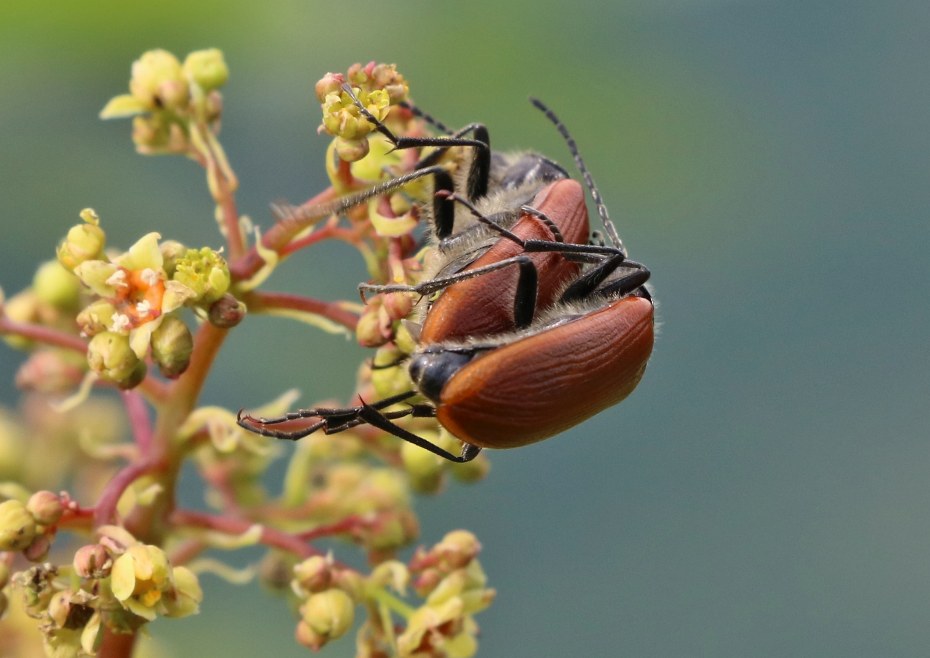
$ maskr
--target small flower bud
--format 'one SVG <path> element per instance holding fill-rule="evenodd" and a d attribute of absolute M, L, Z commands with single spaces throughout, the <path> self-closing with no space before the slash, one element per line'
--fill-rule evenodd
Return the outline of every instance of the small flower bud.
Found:
<path fill-rule="evenodd" d="M 33 279 L 33 289 L 38 299 L 61 309 L 76 309 L 81 289 L 80 280 L 57 261 L 47 261 L 38 268 Z"/>
<path fill-rule="evenodd" d="M 2 312 L 6 317 L 15 322 L 29 323 L 38 322 L 40 314 L 40 303 L 33 291 L 27 289 L 6 300 L 2 306 Z M 34 345 L 34 341 L 14 334 L 4 334 L 3 338 L 5 342 L 15 349 L 28 350 Z"/>
<path fill-rule="evenodd" d="M 413 490 L 419 493 L 435 493 L 440 488 L 445 465 L 442 458 L 410 443 L 404 443 L 401 447 L 401 456 L 405 470 L 409 478 Z"/>
<path fill-rule="evenodd" d="M 444 538 L 435 546 L 432 552 L 440 557 L 444 566 L 449 569 L 457 569 L 466 566 L 481 551 L 481 546 L 474 534 L 465 530 L 455 530 L 446 534 Z"/>
<path fill-rule="evenodd" d="M 51 546 L 51 542 L 47 535 L 40 535 L 35 537 L 31 543 L 23 550 L 23 554 L 26 559 L 32 562 L 42 562 L 47 556 Z"/>
<path fill-rule="evenodd" d="M 193 347 L 193 338 L 186 324 L 173 314 L 164 317 L 161 323 L 151 336 L 152 357 L 158 366 L 161 373 L 168 378 L 175 378 L 181 375 L 188 367 Z"/>
<path fill-rule="evenodd" d="M 443 574 L 439 569 L 433 568 L 426 568 L 417 577 L 413 585 L 414 589 L 419 596 L 424 598 L 434 591 L 443 578 Z"/>
<path fill-rule="evenodd" d="M 408 370 L 403 364 L 406 355 L 390 344 L 379 348 L 373 360 L 370 376 L 372 385 L 379 398 L 391 397 L 402 392 L 411 390 L 412 384 Z"/>
<path fill-rule="evenodd" d="M 172 140 L 172 124 L 161 115 L 141 115 L 133 118 L 132 127 L 132 140 L 138 151 L 142 153 L 149 153 L 170 150 L 169 146 Z"/>
<path fill-rule="evenodd" d="M 74 354 L 54 349 L 42 349 L 32 353 L 17 371 L 15 380 L 17 388 L 45 393 L 59 393 L 72 390 L 84 375 L 83 365 L 79 366 L 73 359 Z"/>
<path fill-rule="evenodd" d="M 371 551 L 375 551 L 381 554 L 387 554 L 408 544 L 419 535 L 419 526 L 415 515 L 409 510 L 401 510 L 395 513 L 385 513 L 380 516 L 377 523 L 373 524 L 370 531 L 365 538 L 365 545 Z"/>
<path fill-rule="evenodd" d="M 76 573 L 83 578 L 103 578 L 108 576 L 112 567 L 113 562 L 112 558 L 104 546 L 100 544 L 91 544 L 83 546 L 76 551 L 73 560 L 73 565 Z"/>
<path fill-rule="evenodd" d="M 71 272 L 78 265 L 86 260 L 101 258 L 106 242 L 105 232 L 98 225 L 99 220 L 93 210 L 86 209 L 80 214 L 85 219 L 85 223 L 73 226 L 57 249 L 57 257 L 62 266 Z"/>
<path fill-rule="evenodd" d="M 11 499 L 0 503 L 0 551 L 20 551 L 28 547 L 35 537 L 37 530 L 35 520 L 24 505 L 19 500 Z"/>
<path fill-rule="evenodd" d="M 180 110 L 186 107 L 190 100 L 190 89 L 186 81 L 178 79 L 179 80 L 165 80 L 158 88 L 158 99 L 161 105 L 165 108 Z"/>
<path fill-rule="evenodd" d="M 377 89 L 384 89 L 388 94 L 392 105 L 396 104 L 407 99 L 409 91 L 409 86 L 403 75 L 397 72 L 396 65 L 380 63 L 375 65 L 370 74 L 373 87 Z"/>
<path fill-rule="evenodd" d="M 261 560 L 259 564 L 258 574 L 259 580 L 263 585 L 273 590 L 284 590 L 290 586 L 294 571 L 294 560 L 290 555 L 279 551 L 268 551 Z"/>
<path fill-rule="evenodd" d="M 172 277 L 176 269 L 177 261 L 187 253 L 188 248 L 178 241 L 174 240 L 166 240 L 159 243 L 159 249 L 162 255 L 163 261 L 163 268 L 168 278 Z"/>
<path fill-rule="evenodd" d="M 294 567 L 294 578 L 297 585 L 304 591 L 310 593 L 320 592 L 329 588 L 332 581 L 332 559 L 322 556 L 311 556 Z"/>
<path fill-rule="evenodd" d="M 209 91 L 223 86 L 229 78 L 229 72 L 222 51 L 214 48 L 191 52 L 185 59 L 183 66 L 183 70 L 185 77 L 205 91 Z"/>
<path fill-rule="evenodd" d="M 245 316 L 247 312 L 247 308 L 244 303 L 236 299 L 233 295 L 227 293 L 210 306 L 208 314 L 209 321 L 215 326 L 222 328 L 231 328 L 239 324 Z"/>
<path fill-rule="evenodd" d="M 71 608 L 71 601 L 70 592 L 66 590 L 54 594 L 49 602 L 48 611 L 49 616 L 58 628 L 62 628 L 66 625 L 67 618 Z"/>
<path fill-rule="evenodd" d="M 327 642 L 328 638 L 315 632 L 306 622 L 300 621 L 297 625 L 295 631 L 295 640 L 300 644 L 314 651 L 321 649 Z"/>
<path fill-rule="evenodd" d="M 365 598 L 366 586 L 365 579 L 356 571 L 349 569 L 342 569 L 334 571 L 333 581 L 333 585 L 345 592 L 355 601 L 361 601 Z"/>
<path fill-rule="evenodd" d="M 166 105 L 161 97 L 162 89 L 173 82 L 183 82 L 183 73 L 181 64 L 173 54 L 164 50 L 149 50 L 133 63 L 131 79 L 129 84 L 130 92 L 148 108 L 152 110 L 160 109 Z"/>
<path fill-rule="evenodd" d="M 113 328 L 113 319 L 118 310 L 115 307 L 111 302 L 104 300 L 98 300 L 93 302 L 82 310 L 77 316 L 76 321 L 83 335 L 90 337 Z"/>
<path fill-rule="evenodd" d="M 370 150 L 368 138 L 354 139 L 344 139 L 338 136 L 334 140 L 334 145 L 336 153 L 341 160 L 352 163 L 361 160 L 367 156 Z"/>
<path fill-rule="evenodd" d="M 327 95 L 333 93 L 338 95 L 341 91 L 341 86 L 345 81 L 344 75 L 337 73 L 327 73 L 315 84 L 315 93 L 320 103 L 323 103 Z"/>
<path fill-rule="evenodd" d="M 468 484 L 480 481 L 486 478 L 490 468 L 490 462 L 483 453 L 476 458 L 470 461 L 452 466 L 450 470 L 453 477 L 460 482 Z"/>
<path fill-rule="evenodd" d="M 226 292 L 230 283 L 230 274 L 226 261 L 214 250 L 205 247 L 199 250 L 189 249 L 186 254 L 177 260 L 174 273 L 172 279 L 190 288 L 195 294 L 194 300 L 206 304 L 210 304 L 220 299 Z"/>
<path fill-rule="evenodd" d="M 381 319 L 379 318 L 380 304 L 375 302 L 368 305 L 362 313 L 356 326 L 356 337 L 359 344 L 364 347 L 377 347 L 385 344 L 389 339 L 382 331 Z"/>
<path fill-rule="evenodd" d="M 413 307 L 414 299 L 412 293 L 401 292 L 383 294 L 382 303 L 387 312 L 389 318 L 393 321 L 401 320 L 408 317 Z"/>
<path fill-rule="evenodd" d="M 332 588 L 316 594 L 312 594 L 300 608 L 302 619 L 310 628 L 313 632 L 327 639 L 335 639 L 345 634 L 351 627 L 354 620 L 354 605 L 349 595 L 339 589 Z"/>
<path fill-rule="evenodd" d="M 411 326 L 416 327 L 418 325 L 408 322 L 401 322 L 395 332 L 395 344 L 400 351 L 405 354 L 410 354 L 417 348 L 417 340 L 411 332 Z"/>
<path fill-rule="evenodd" d="M 95 335 L 90 341 L 87 351 L 88 366 L 101 377 L 119 384 L 133 380 L 138 376 L 137 370 L 140 363 L 145 366 L 131 349 L 128 336 L 108 331 Z"/>
<path fill-rule="evenodd" d="M 64 508 L 59 495 L 47 490 L 41 490 L 34 493 L 27 502 L 26 507 L 38 524 L 45 526 L 52 526 L 56 524 L 62 515 Z"/>

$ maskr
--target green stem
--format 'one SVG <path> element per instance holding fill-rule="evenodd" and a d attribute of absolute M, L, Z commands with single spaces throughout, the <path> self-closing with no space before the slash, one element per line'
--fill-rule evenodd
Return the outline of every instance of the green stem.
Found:
<path fill-rule="evenodd" d="M 371 587 L 367 592 L 368 596 L 408 620 L 416 612 L 414 608 L 392 594 L 382 587 Z"/>

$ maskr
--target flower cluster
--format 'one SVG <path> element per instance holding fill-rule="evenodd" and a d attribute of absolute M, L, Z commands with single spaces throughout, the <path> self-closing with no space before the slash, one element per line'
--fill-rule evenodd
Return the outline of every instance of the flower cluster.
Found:
<path fill-rule="evenodd" d="M 91 302 L 78 313 L 77 319 L 82 335 L 90 338 L 87 353 L 89 368 L 101 377 L 124 388 L 131 388 L 139 384 L 146 375 L 145 357 L 151 348 L 151 357 L 165 377 L 174 378 L 184 373 L 193 349 L 191 333 L 177 313 L 184 305 L 206 311 L 226 293 L 230 284 L 229 268 L 219 253 L 210 249 L 185 249 L 177 243 L 170 242 L 159 245 L 160 234 L 150 233 L 141 238 L 123 254 L 110 259 L 102 251 L 105 237 L 93 210 L 86 210 L 81 214 L 86 223 L 72 228 L 58 250 L 59 262 L 73 273 L 91 293 Z"/>
<path fill-rule="evenodd" d="M 281 261 L 330 238 L 352 244 L 375 281 L 417 282 L 429 253 L 414 236 L 431 185 L 426 179 L 368 189 L 393 178 L 411 174 L 428 149 L 394 149 L 390 138 L 427 136 L 429 125 L 408 103 L 408 83 L 392 64 L 355 64 L 345 73 L 327 74 L 314 88 L 323 112 L 322 130 L 332 137 L 325 159 L 331 186 L 299 206 L 287 208 L 263 234 L 236 210 L 237 180 L 218 139 L 222 102 L 219 90 L 230 75 L 219 50 L 202 50 L 181 58 L 155 49 L 133 63 L 128 93 L 114 97 L 101 112 L 103 118 L 132 117 L 134 145 L 141 154 L 183 154 L 204 167 L 223 246 L 191 248 L 148 231 L 125 251 L 113 248 L 94 210 L 84 210 L 57 247 L 56 257 L 40 265 L 29 287 L 6 300 L 0 292 L 0 335 L 9 346 L 29 353 L 15 377 L 24 394 L 18 414 L 0 408 L 0 654 L 25 655 L 39 644 L 48 657 L 130 656 L 141 630 L 154 619 L 193 616 L 204 599 L 197 575 L 207 571 L 238 584 L 257 577 L 295 604 L 297 643 L 314 650 L 349 633 L 359 617 L 358 656 L 466 657 L 477 651 L 475 616 L 494 599 L 476 557 L 480 545 L 468 531 L 454 531 L 429 550 L 420 549 L 406 565 L 396 556 L 420 536 L 414 493 L 439 493 L 451 478 L 470 483 L 488 472 L 485 456 L 457 466 L 368 425 L 349 426 L 336 437 L 315 434 L 292 446 L 243 430 L 234 409 L 202 405 L 198 397 L 228 335 L 248 314 L 279 315 L 351 337 L 377 352 L 359 371 L 358 397 L 380 399 L 410 387 L 405 368 L 397 366 L 415 347 L 408 320 L 416 311 L 416 299 L 408 293 L 376 294 L 364 307 L 355 300 L 330 302 L 265 288 Z M 458 443 L 432 418 L 401 418 L 396 422 L 452 452 Z M 341 540 L 365 558 L 371 569 L 354 568 L 318 548 L 318 540 Z M 198 479 L 204 493 L 201 505 L 190 509 L 179 504 L 176 488 L 186 464 L 185 479 Z M 257 564 L 237 569 L 213 556 L 258 545 L 267 551 Z M 280 417 L 298 395 L 290 390 L 252 413 Z M 267 468 L 282 455 L 288 455 L 286 474 L 279 492 L 268 485 Z M 453 172 L 461 165 L 462 151 L 452 148 L 431 159 Z M 117 390 L 119 395 L 97 396 L 99 390 Z"/>
<path fill-rule="evenodd" d="M 171 566 L 165 552 L 160 548 L 138 542 L 122 528 L 103 525 L 98 531 L 98 543 L 83 546 L 76 551 L 71 565 L 58 567 L 46 562 L 15 574 L 11 584 L 20 597 L 20 604 L 28 616 L 38 620 L 44 646 L 49 655 L 93 655 L 102 627 L 129 632 L 157 616 L 182 617 L 197 613 L 202 594 L 197 578 L 190 569 L 182 566 Z"/>
<path fill-rule="evenodd" d="M 221 51 L 211 49 L 191 52 L 182 64 L 172 53 L 164 50 L 150 50 L 133 64 L 128 94 L 114 97 L 101 112 L 101 118 L 133 117 L 133 140 L 140 153 L 188 153 L 192 145 L 191 121 L 201 121 L 217 132 L 222 108 L 222 100 L 219 90 L 227 81 L 229 73 Z"/>
<path fill-rule="evenodd" d="M 449 533 L 431 549 L 418 551 L 407 565 L 394 561 L 384 563 L 377 568 L 366 583 L 369 600 L 377 603 L 379 607 L 402 617 L 405 622 L 399 629 L 385 626 L 383 622 L 389 615 L 373 616 L 359 634 L 359 656 L 397 655 L 401 658 L 468 658 L 476 653 L 478 628 L 473 616 L 488 607 L 495 597 L 495 591 L 486 587 L 487 579 L 476 557 L 481 547 L 472 533 L 460 530 Z M 423 601 L 419 607 L 413 608 L 400 602 L 392 593 L 404 595 L 409 585 Z"/>

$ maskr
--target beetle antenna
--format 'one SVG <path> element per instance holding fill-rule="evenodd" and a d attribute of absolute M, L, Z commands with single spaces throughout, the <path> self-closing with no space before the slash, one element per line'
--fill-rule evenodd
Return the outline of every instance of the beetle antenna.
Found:
<path fill-rule="evenodd" d="M 415 116 L 425 121 L 439 131 L 445 134 L 450 135 L 453 131 L 450 129 L 443 123 L 413 104 L 408 101 L 401 101 L 397 104 L 407 109 Z"/>
<path fill-rule="evenodd" d="M 538 99 L 531 97 L 530 102 L 544 114 L 557 129 L 565 141 L 574 160 L 590 192 L 608 236 L 615 247 L 625 254 L 625 249 L 614 225 L 610 219 L 607 208 L 589 171 L 585 164 L 575 141 L 564 124 L 551 109 Z"/>

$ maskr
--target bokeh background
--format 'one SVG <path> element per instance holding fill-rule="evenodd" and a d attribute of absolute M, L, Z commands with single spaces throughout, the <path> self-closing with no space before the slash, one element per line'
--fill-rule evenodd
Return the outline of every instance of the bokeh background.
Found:
<path fill-rule="evenodd" d="M 131 61 L 146 49 L 222 47 L 231 66 L 222 139 L 242 182 L 240 209 L 268 226 L 270 200 L 303 200 L 324 186 L 322 139 L 311 85 L 322 73 L 371 59 L 398 62 L 421 106 L 452 125 L 484 120 L 498 149 L 532 147 L 571 164 L 559 137 L 525 100 L 530 93 L 549 101 L 574 132 L 633 256 L 651 266 L 663 326 L 647 376 L 631 399 L 558 438 L 526 449 L 493 454 L 489 479 L 420 502 L 425 543 L 458 526 L 473 529 L 484 543 L 483 563 L 500 597 L 480 618 L 483 656 L 921 656 L 930 653 L 930 339 L 930 230 L 930 4 L 922 0 L 635 0 L 436 3 L 181 1 L 139 3 L 51 1 L 0 3 L 0 282 L 9 294 L 21 288 L 84 206 L 96 207 L 114 244 L 128 245 L 149 229 L 190 244 L 217 244 L 211 206 L 199 169 L 182 159 L 140 158 L 133 153 L 127 122 L 99 122 L 96 114 L 108 98 L 124 91 Z M 299 385 L 306 400 L 350 394 L 361 349 L 301 325 L 253 317 L 233 334 L 209 383 L 204 401 L 238 409 Z M 156 623 L 151 630 L 178 656 L 299 656 L 289 612 L 257 587 L 231 588 L 206 575 L 207 598 L 198 619 Z M 352 252 L 335 247 L 289 261 L 273 287 L 351 299 L 364 268 Z M 10 378 L 22 356 L 0 348 L 0 395 L 7 406 L 17 402 Z M 325 649 L 327 657 L 353 655 L 351 639 Z"/>

